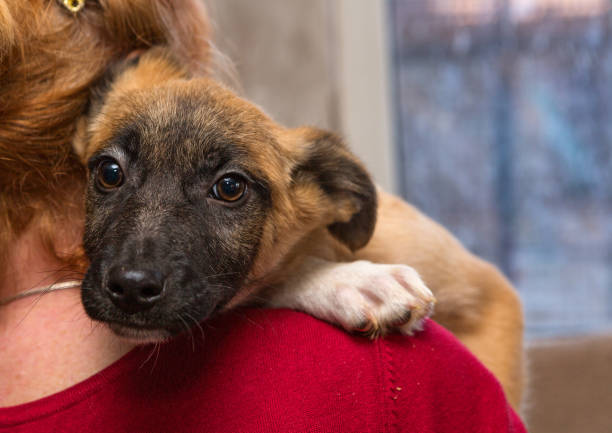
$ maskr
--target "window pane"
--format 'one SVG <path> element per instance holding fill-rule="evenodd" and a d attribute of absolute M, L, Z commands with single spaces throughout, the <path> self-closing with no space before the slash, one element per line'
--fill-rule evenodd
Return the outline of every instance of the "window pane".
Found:
<path fill-rule="evenodd" d="M 393 33 L 401 182 L 405 197 L 455 233 L 472 251 L 499 265 L 519 289 L 524 300 L 529 337 L 592 331 L 612 327 L 612 115 L 610 111 L 612 59 L 610 2 L 598 0 L 518 0 L 514 1 L 456 0 L 415 1 L 395 0 L 390 2 Z"/>

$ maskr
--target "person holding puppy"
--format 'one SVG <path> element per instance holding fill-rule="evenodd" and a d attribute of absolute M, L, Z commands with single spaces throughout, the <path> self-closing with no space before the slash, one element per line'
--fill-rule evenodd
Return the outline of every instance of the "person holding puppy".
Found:
<path fill-rule="evenodd" d="M 60 2 L 37 2 L 24 8 L 20 2 L 0 3 L 0 45 L 3 105 L 0 109 L 0 236 L 3 243 L 0 292 L 0 431 L 435 431 L 523 431 L 519 420 L 509 407 L 499 384 L 487 370 L 445 330 L 429 321 L 424 332 L 412 338 L 396 336 L 370 342 L 294 311 L 237 310 L 220 316 L 164 344 L 138 347 L 91 321 L 84 313 L 75 279 L 79 280 L 85 267 L 80 252 L 85 174 L 70 145 L 78 117 L 86 107 L 90 88 L 112 61 L 151 44 L 169 44 L 183 61 L 195 69 L 207 64 L 206 50 L 199 48 L 205 38 L 206 19 L 196 2 L 184 2 L 183 9 L 162 3 L 109 1 L 67 15 Z"/>

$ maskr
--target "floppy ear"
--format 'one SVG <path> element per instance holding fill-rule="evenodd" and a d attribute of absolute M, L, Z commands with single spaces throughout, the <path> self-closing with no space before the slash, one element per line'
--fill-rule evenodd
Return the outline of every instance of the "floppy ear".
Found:
<path fill-rule="evenodd" d="M 376 223 L 377 203 L 376 189 L 369 175 L 361 163 L 348 149 L 338 135 L 329 132 L 310 128 L 306 128 L 298 130 L 306 137 L 305 149 L 300 162 L 293 171 L 293 179 L 300 177 L 314 181 L 328 198 L 334 220 L 328 227 L 329 232 L 353 251 L 365 246 L 371 237 Z"/>

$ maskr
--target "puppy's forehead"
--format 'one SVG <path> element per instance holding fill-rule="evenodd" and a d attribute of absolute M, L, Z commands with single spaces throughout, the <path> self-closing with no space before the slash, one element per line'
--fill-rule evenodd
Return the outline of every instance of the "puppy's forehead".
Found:
<path fill-rule="evenodd" d="M 112 123 L 118 125 L 109 144 L 119 147 L 131 157 L 154 161 L 161 165 L 167 164 L 189 168 L 208 163 L 214 165 L 236 160 L 245 165 L 252 165 L 255 170 L 258 166 L 257 161 L 279 151 L 274 132 L 275 125 L 256 108 L 225 90 L 204 81 L 196 81 L 135 92 L 125 97 L 122 103 L 129 105 L 128 109 L 117 110 L 121 119 Z"/>

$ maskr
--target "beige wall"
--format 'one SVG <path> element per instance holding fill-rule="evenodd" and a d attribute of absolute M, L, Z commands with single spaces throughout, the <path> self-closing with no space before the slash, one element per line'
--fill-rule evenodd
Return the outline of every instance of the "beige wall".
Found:
<path fill-rule="evenodd" d="M 206 0 L 214 22 L 216 43 L 220 51 L 228 55 L 233 61 L 246 97 L 259 105 L 276 120 L 287 126 L 311 125 L 340 132 L 347 140 L 352 149 L 365 163 L 377 182 L 387 190 L 396 191 L 395 170 L 392 146 L 388 70 L 384 0 L 317 0 L 289 1 L 267 0 Z"/>
<path fill-rule="evenodd" d="M 334 36 L 330 25 L 333 3 L 325 0 L 291 1 L 265 0 L 206 0 L 215 28 L 215 40 L 220 50 L 229 55 L 235 64 L 246 97 L 258 104 L 276 120 L 288 126 L 313 125 L 325 128 L 338 129 L 338 106 L 335 87 Z"/>

